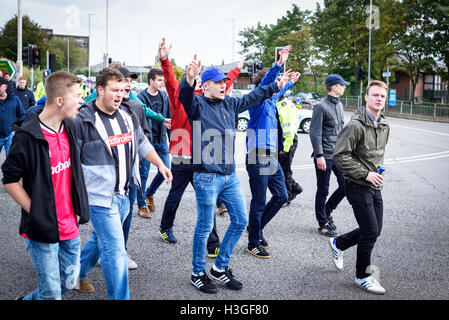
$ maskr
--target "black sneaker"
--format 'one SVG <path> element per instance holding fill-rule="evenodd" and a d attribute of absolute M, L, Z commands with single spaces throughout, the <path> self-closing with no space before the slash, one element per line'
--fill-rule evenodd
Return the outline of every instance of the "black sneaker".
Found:
<path fill-rule="evenodd" d="M 330 228 L 334 231 L 338 230 L 337 229 L 336 225 L 335 225 L 332 217 L 328 217 L 328 224 Z"/>
<path fill-rule="evenodd" d="M 191 278 L 191 283 L 198 289 L 206 293 L 215 293 L 217 292 L 217 288 L 213 285 L 210 279 L 204 271 L 201 271 L 198 276 L 192 275 Z"/>
<path fill-rule="evenodd" d="M 234 278 L 233 274 L 232 273 L 232 269 L 227 266 L 226 266 L 224 271 L 223 272 L 215 271 L 212 267 L 210 271 L 211 278 L 220 282 L 226 284 L 227 287 L 234 290 L 241 290 L 242 288 L 242 283 Z"/>
<path fill-rule="evenodd" d="M 333 237 L 337 235 L 337 233 L 333 230 L 329 224 L 330 223 L 327 223 L 323 226 L 318 228 L 318 232 L 319 232 L 324 235 L 329 237 Z"/>
<path fill-rule="evenodd" d="M 247 251 L 251 254 L 259 258 L 266 259 L 270 258 L 270 257 L 269 253 L 265 250 L 261 244 L 259 243 L 258 245 L 253 247 L 249 246 L 248 247 Z"/>
<path fill-rule="evenodd" d="M 263 233 L 261 233 L 261 239 L 260 244 L 263 248 L 267 248 L 269 247 L 268 243 L 264 237 L 263 238 Z"/>

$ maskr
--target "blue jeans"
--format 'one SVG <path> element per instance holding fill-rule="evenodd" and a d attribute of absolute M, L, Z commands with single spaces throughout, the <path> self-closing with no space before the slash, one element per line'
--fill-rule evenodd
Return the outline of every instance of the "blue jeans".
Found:
<path fill-rule="evenodd" d="M 139 188 L 135 186 L 129 186 L 128 194 L 129 200 L 129 213 L 123 223 L 123 229 L 125 245 L 125 249 L 127 250 L 127 243 L 132 220 L 134 203 L 139 192 Z"/>
<path fill-rule="evenodd" d="M 315 168 L 317 181 L 317 190 L 315 200 L 315 210 L 316 218 L 320 227 L 322 227 L 327 223 L 330 216 L 332 212 L 345 197 L 345 181 L 344 177 L 343 172 L 336 167 L 333 163 L 333 159 L 326 159 L 326 171 L 319 170 L 317 167 L 316 159 L 314 159 Z M 335 175 L 338 183 L 338 187 L 331 196 L 326 203 L 326 199 L 329 193 L 329 188 L 330 178 L 332 171 Z"/>
<path fill-rule="evenodd" d="M 163 177 L 158 171 L 145 193 L 142 196 L 139 192 L 137 195 L 137 199 L 139 208 L 140 208 L 146 205 L 145 199 L 145 195 L 149 196 L 153 196 L 156 192 L 159 187 L 164 181 Z M 167 143 L 154 143 L 153 146 L 167 168 L 170 168 L 170 160 L 168 150 L 169 152 Z M 150 166 L 150 162 L 144 159 L 141 160 L 139 168 L 141 181 L 142 190 L 145 190 L 149 172 Z"/>
<path fill-rule="evenodd" d="M 238 178 L 235 172 L 228 175 L 224 175 L 212 173 L 195 173 L 193 177 L 197 206 L 197 222 L 194 233 L 193 242 L 193 256 L 192 260 L 193 268 L 193 273 L 198 273 L 205 270 L 206 266 L 205 252 L 207 239 L 213 227 L 217 199 L 219 196 L 226 206 L 230 217 L 230 224 L 223 238 L 218 255 L 215 262 L 216 267 L 222 269 L 228 266 L 232 253 L 240 237 L 248 222 L 246 206 L 244 195 Z"/>
<path fill-rule="evenodd" d="M 288 199 L 288 195 L 283 171 L 279 163 L 275 157 L 257 157 L 256 163 L 252 164 L 248 163 L 248 155 L 246 161 L 246 167 L 249 177 L 249 182 L 252 195 L 250 206 L 248 230 L 249 234 L 248 239 L 248 245 L 252 247 L 256 246 L 260 243 L 262 230 L 278 212 L 282 205 L 286 203 Z M 267 188 L 272 193 L 272 197 L 267 204 L 266 199 Z M 270 172 L 267 168 L 277 168 L 277 169 Z"/>
<path fill-rule="evenodd" d="M 81 251 L 81 261 L 80 280 L 84 280 L 88 273 L 96 264 L 101 256 L 101 265 L 104 279 L 106 283 L 109 300 L 129 300 L 128 271 L 128 260 L 125 248 L 124 237 L 122 226 L 129 212 L 129 198 L 125 195 L 114 195 L 112 204 L 110 208 L 89 205 L 90 217 L 94 230 L 91 236 Z"/>
<path fill-rule="evenodd" d="M 1 138 L 0 139 L 0 152 L 2 151 L 3 147 L 4 145 L 5 147 L 6 156 L 8 156 L 10 147 L 11 145 L 14 134 L 14 132 L 11 132 L 7 137 Z"/>
<path fill-rule="evenodd" d="M 37 277 L 38 288 L 28 295 L 24 297 L 24 300 L 61 300 L 62 294 L 69 290 L 73 289 L 77 283 L 80 267 L 80 237 L 68 240 L 64 240 L 57 243 L 45 243 L 22 238 L 35 270 Z"/>

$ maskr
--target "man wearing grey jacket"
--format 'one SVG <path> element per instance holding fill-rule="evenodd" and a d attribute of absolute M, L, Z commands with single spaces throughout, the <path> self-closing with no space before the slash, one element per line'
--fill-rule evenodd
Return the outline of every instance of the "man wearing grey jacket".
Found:
<path fill-rule="evenodd" d="M 343 174 L 338 168 L 333 165 L 333 153 L 336 140 L 338 135 L 344 126 L 344 119 L 343 106 L 339 99 L 343 94 L 349 83 L 343 80 L 341 76 L 334 74 L 326 76 L 325 83 L 328 93 L 314 108 L 312 116 L 310 131 L 309 135 L 311 140 L 317 181 L 317 190 L 315 198 L 315 213 L 319 226 L 318 231 L 322 234 L 331 237 L 336 235 L 336 227 L 331 216 L 332 211 L 334 210 L 345 196 L 344 185 L 344 178 Z M 326 203 L 326 199 L 329 193 L 329 186 L 330 178 L 332 171 L 335 175 L 339 186 L 330 197 Z"/>

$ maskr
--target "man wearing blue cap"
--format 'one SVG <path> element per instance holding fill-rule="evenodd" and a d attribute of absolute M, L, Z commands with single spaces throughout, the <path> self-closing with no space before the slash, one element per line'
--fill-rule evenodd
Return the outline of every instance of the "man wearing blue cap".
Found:
<path fill-rule="evenodd" d="M 238 290 L 242 289 L 242 283 L 234 278 L 232 271 L 228 266 L 233 250 L 248 222 L 245 198 L 238 178 L 235 172 L 234 154 L 235 134 L 235 115 L 256 106 L 280 90 L 287 81 L 289 76 L 284 76 L 279 83 L 275 82 L 267 86 L 261 86 L 241 98 L 233 98 L 226 95 L 226 75 L 217 68 L 210 68 L 203 72 L 202 79 L 203 95 L 194 95 L 195 78 L 200 72 L 201 62 L 196 60 L 196 54 L 194 59 L 189 65 L 186 78 L 181 82 L 179 97 L 188 117 L 191 127 L 193 165 L 195 173 L 193 179 L 195 190 L 198 216 L 193 239 L 193 250 L 191 283 L 201 291 L 208 293 L 216 293 L 217 289 L 212 283 L 205 270 L 206 266 L 205 252 L 207 239 L 213 226 L 214 213 L 218 196 L 226 204 L 230 218 L 230 224 L 223 238 L 218 255 L 214 264 L 210 271 L 211 278 L 225 284 L 229 289 Z"/>
<path fill-rule="evenodd" d="M 313 147 L 313 153 L 317 182 L 317 190 L 315 198 L 315 213 L 319 226 L 318 231 L 325 236 L 332 237 L 336 235 L 336 228 L 331 214 L 345 196 L 344 181 L 343 173 L 333 164 L 333 152 L 336 140 L 338 135 L 344 126 L 344 118 L 343 105 L 340 101 L 340 97 L 344 94 L 345 89 L 350 83 L 345 81 L 340 75 L 334 74 L 330 74 L 325 78 L 325 83 L 328 93 L 314 108 L 313 111 L 309 136 Z M 326 203 L 326 199 L 329 193 L 329 184 L 330 178 L 332 171 L 335 175 L 339 186 L 330 197 Z"/>

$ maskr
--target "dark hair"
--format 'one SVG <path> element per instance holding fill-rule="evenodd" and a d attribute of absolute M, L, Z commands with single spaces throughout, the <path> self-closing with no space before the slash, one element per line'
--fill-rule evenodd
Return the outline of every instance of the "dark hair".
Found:
<path fill-rule="evenodd" d="M 258 86 L 262 80 L 269 69 L 270 68 L 264 68 L 260 70 L 253 76 L 253 84 L 256 86 Z"/>
<path fill-rule="evenodd" d="M 156 78 L 156 76 L 163 76 L 163 71 L 161 69 L 153 68 L 154 69 L 150 69 L 149 73 L 148 71 L 148 77 L 147 75 L 148 80 L 148 84 L 150 83 L 150 79 L 154 81 Z"/>
<path fill-rule="evenodd" d="M 47 78 L 45 83 L 45 87 L 46 99 L 50 103 L 56 98 L 64 95 L 67 89 L 68 89 L 74 85 L 78 85 L 83 81 L 71 73 L 63 71 L 59 72 L 51 73 Z"/>
<path fill-rule="evenodd" d="M 120 82 L 125 81 L 125 79 L 121 72 L 115 69 L 109 68 L 109 67 L 101 70 L 96 77 L 96 87 L 100 86 L 104 88 L 109 80 Z"/>

